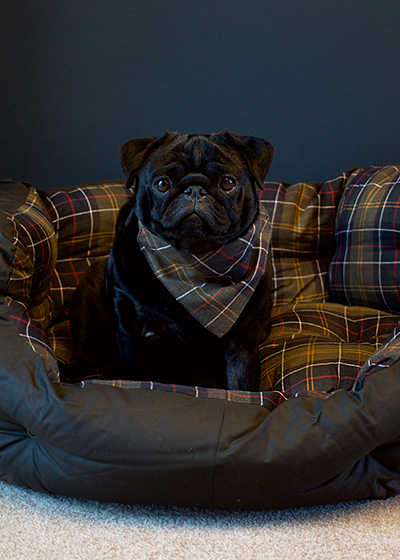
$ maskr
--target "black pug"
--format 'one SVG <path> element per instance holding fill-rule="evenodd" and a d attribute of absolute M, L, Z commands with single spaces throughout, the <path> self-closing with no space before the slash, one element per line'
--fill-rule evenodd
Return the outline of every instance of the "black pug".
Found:
<path fill-rule="evenodd" d="M 273 146 L 263 139 L 225 132 L 208 135 L 181 135 L 165 131 L 161 136 L 128 141 L 120 148 L 122 168 L 128 176 L 126 187 L 134 194 L 119 212 L 114 243 L 108 260 L 92 264 L 75 292 L 71 306 L 71 324 L 74 341 L 73 361 L 60 372 L 62 381 L 74 383 L 88 377 L 140 380 L 254 391 L 259 389 L 260 371 L 258 345 L 268 335 L 271 304 L 270 222 L 259 201 L 260 189 L 273 156 Z"/>

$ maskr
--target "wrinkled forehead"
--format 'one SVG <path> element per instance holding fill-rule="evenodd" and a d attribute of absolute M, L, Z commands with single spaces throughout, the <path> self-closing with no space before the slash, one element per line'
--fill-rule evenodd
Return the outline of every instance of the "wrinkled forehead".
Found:
<path fill-rule="evenodd" d="M 179 169 L 185 172 L 211 172 L 219 170 L 225 171 L 244 167 L 239 153 L 235 150 L 211 141 L 207 136 L 199 135 L 183 135 L 173 142 L 166 145 L 162 146 L 154 153 L 150 163 L 151 169 L 155 167 L 166 172 L 171 169 Z"/>

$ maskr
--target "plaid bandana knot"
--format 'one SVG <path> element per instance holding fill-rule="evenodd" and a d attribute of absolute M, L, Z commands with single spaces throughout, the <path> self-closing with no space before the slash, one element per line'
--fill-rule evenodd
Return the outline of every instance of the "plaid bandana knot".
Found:
<path fill-rule="evenodd" d="M 270 245 L 271 227 L 268 216 L 261 203 L 258 218 L 241 237 L 227 243 L 218 250 L 200 254 L 186 253 L 178 251 L 160 237 L 151 232 L 139 222 L 138 242 L 156 276 L 187 311 L 206 328 L 219 337 L 224 336 L 237 320 L 265 272 Z"/>

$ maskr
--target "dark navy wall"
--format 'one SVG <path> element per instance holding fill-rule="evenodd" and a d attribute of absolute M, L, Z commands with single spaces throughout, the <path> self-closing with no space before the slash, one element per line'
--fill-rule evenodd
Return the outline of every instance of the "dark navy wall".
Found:
<path fill-rule="evenodd" d="M 269 178 L 287 181 L 328 179 L 349 168 L 374 163 L 400 163 L 400 71 L 400 2 L 396 0 L 309 0 L 305 2 L 294 0 L 205 0 L 130 0 L 1 0 L 0 99 L 1 124 L 0 175 L 31 181 L 38 188 L 49 188 L 82 182 L 122 177 L 117 150 L 126 139 L 157 134 L 166 128 L 181 132 L 212 132 L 228 128 L 238 133 L 264 136 L 276 146 L 276 156 Z"/>

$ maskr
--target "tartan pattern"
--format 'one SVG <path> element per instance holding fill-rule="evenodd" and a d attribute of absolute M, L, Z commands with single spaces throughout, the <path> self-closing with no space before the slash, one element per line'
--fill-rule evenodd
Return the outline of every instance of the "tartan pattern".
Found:
<path fill-rule="evenodd" d="M 276 307 L 296 301 L 308 302 L 315 301 L 326 301 L 329 295 L 328 272 L 330 260 L 334 252 L 335 213 L 344 188 L 344 184 L 349 172 L 329 181 L 314 183 L 298 183 L 293 185 L 266 181 L 263 186 L 261 199 L 269 215 L 272 227 L 271 250 L 274 282 L 273 289 L 273 300 Z"/>
<path fill-rule="evenodd" d="M 56 191 L 46 198 L 47 210 L 56 232 L 58 244 L 58 259 L 62 261 L 66 259 L 93 258 L 99 257 L 109 254 L 113 243 L 116 220 L 120 207 L 130 198 L 120 181 L 106 183 L 95 185 L 84 185 L 71 189 Z"/>
<path fill-rule="evenodd" d="M 384 166 L 356 170 L 347 181 L 342 203 L 338 211 L 336 236 L 337 248 L 330 267 L 330 284 L 332 300 L 347 305 L 362 305 L 400 314 L 400 258 L 399 254 L 400 244 L 400 166 Z"/>
<path fill-rule="evenodd" d="M 14 238 L 13 243 L 15 247 L 15 256 L 11 264 L 12 272 L 7 288 L 3 294 L 29 305 L 31 316 L 45 327 L 51 323 L 53 306 L 49 296 L 51 278 L 53 274 L 57 259 L 57 242 L 54 229 L 48 217 L 42 202 L 35 188 L 30 188 L 27 198 L 23 205 L 15 211 L 6 214 L 9 221 Z"/>
<path fill-rule="evenodd" d="M 96 260 L 107 256 L 110 252 L 114 237 L 117 216 L 120 208 L 129 198 L 122 181 L 116 181 L 96 184 L 88 184 L 58 191 L 51 192 L 48 196 L 44 192 L 48 214 L 54 225 L 58 243 L 58 256 L 57 265 L 51 283 L 51 297 L 54 304 L 55 316 L 59 322 L 64 320 L 68 311 L 72 295 L 89 266 Z"/>
<path fill-rule="evenodd" d="M 398 318 L 391 314 L 367 308 L 347 307 L 332 303 L 304 303 L 298 302 L 273 310 L 271 332 L 266 343 L 260 346 L 260 354 L 262 369 L 260 389 L 264 391 L 276 390 L 290 394 L 309 392 L 328 392 L 338 389 L 351 390 L 361 367 L 379 347 L 397 324 Z"/>
<path fill-rule="evenodd" d="M 266 271 L 269 249 L 271 228 L 267 214 L 261 204 L 257 221 L 239 238 L 226 244 L 218 250 L 196 255 L 178 251 L 159 237 L 153 234 L 139 222 L 138 241 L 154 273 L 181 305 L 200 323 L 218 337 L 224 336 L 237 320 Z M 229 280 L 229 285 L 223 285 L 217 280 L 222 277 Z"/>

